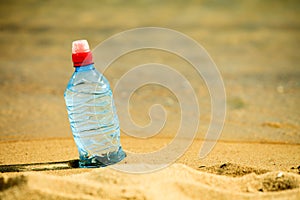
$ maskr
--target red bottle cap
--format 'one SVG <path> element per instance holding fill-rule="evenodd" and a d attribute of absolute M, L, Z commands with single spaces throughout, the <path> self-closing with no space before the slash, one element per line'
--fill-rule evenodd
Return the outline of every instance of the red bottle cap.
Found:
<path fill-rule="evenodd" d="M 88 65 L 93 64 L 93 60 L 91 51 L 90 50 L 89 45 L 87 41 L 88 40 L 77 40 L 72 42 L 72 59 L 74 66 L 74 67 L 78 67 Z"/>

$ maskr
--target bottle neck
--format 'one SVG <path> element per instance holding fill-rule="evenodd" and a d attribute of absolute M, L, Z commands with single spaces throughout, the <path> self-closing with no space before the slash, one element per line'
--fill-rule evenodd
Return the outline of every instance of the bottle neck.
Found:
<path fill-rule="evenodd" d="M 75 65 L 75 72 L 80 72 L 87 71 L 95 69 L 94 66 L 94 64 L 90 64 L 88 65 L 80 66 L 76 67 Z"/>

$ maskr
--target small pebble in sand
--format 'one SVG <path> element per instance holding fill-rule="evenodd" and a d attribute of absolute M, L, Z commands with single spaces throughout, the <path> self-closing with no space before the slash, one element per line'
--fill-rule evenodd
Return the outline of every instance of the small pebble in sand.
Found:
<path fill-rule="evenodd" d="M 283 177 L 283 173 L 281 172 L 279 172 L 276 177 L 277 178 Z"/>

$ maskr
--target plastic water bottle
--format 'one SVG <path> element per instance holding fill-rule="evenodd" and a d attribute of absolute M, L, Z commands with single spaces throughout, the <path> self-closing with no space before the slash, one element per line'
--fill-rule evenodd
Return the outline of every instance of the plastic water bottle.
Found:
<path fill-rule="evenodd" d="M 90 49 L 87 40 L 77 40 L 72 43 L 72 59 L 74 64 L 75 70 L 66 88 L 64 95 L 73 136 L 79 152 L 79 166 L 82 168 L 101 167 L 117 163 L 127 156 L 120 145 L 120 134 L 119 123 L 109 83 L 105 77 L 95 69 Z"/>

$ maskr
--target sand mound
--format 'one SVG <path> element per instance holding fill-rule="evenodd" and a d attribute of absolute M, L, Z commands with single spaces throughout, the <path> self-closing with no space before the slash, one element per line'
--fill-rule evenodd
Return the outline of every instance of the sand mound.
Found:
<path fill-rule="evenodd" d="M 0 199 L 27 199 L 30 195 L 30 199 L 216 199 L 296 199 L 300 199 L 300 176 L 292 173 L 280 172 L 269 172 L 264 174 L 258 175 L 254 173 L 239 177 L 235 177 L 221 176 L 204 172 L 198 171 L 181 164 L 175 164 L 165 169 L 154 173 L 138 175 L 131 174 L 127 174 L 107 168 L 94 169 L 84 173 L 66 176 L 57 176 L 41 173 L 35 173 L 31 172 L 14 175 L 5 174 L 0 177 Z"/>
<path fill-rule="evenodd" d="M 225 164 L 210 166 L 211 167 L 201 166 L 200 165 L 199 170 L 208 172 L 213 173 L 219 175 L 225 175 L 235 177 L 245 176 L 243 175 L 254 173 L 260 175 L 258 174 L 263 174 L 269 172 L 268 170 L 257 168 L 245 166 L 237 165 L 239 164 L 229 163 L 223 163 Z"/>

